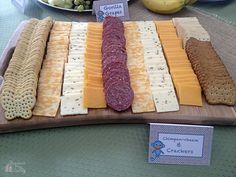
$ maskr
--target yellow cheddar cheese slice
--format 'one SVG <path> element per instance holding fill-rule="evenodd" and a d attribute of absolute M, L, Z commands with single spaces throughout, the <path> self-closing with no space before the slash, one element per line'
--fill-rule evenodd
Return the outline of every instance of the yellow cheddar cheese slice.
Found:
<path fill-rule="evenodd" d="M 170 27 L 174 26 L 172 20 L 163 20 L 159 21 L 156 21 L 154 22 L 158 28 L 160 26 L 166 26 L 164 27 L 172 26 Z"/>
<path fill-rule="evenodd" d="M 101 28 L 95 29 L 88 28 L 87 33 L 87 35 L 91 35 L 89 34 L 94 35 L 101 35 L 103 31 Z"/>
<path fill-rule="evenodd" d="M 96 48 L 100 50 L 101 52 L 101 48 L 102 42 L 101 41 L 91 40 L 89 41 L 91 42 L 86 43 L 86 48 Z"/>
<path fill-rule="evenodd" d="M 188 72 L 193 73 L 194 72 L 192 68 L 190 67 L 185 67 L 177 68 L 173 67 L 171 68 L 170 69 L 170 73 L 172 73 L 180 71 L 187 71 L 185 72 L 190 71 Z"/>
<path fill-rule="evenodd" d="M 102 68 L 102 66 L 101 62 L 97 61 L 94 61 L 88 60 L 86 61 L 85 62 L 85 67 L 88 66 L 90 66 L 98 68 Z"/>
<path fill-rule="evenodd" d="M 171 48 L 173 47 L 166 47 L 164 48 L 163 49 L 165 54 L 168 53 L 166 54 L 171 53 L 175 53 L 173 54 L 179 53 L 177 54 L 181 53 L 184 53 L 185 51 L 185 50 L 179 47 L 173 48 L 175 47 Z"/>
<path fill-rule="evenodd" d="M 91 39 L 90 38 L 97 40 L 102 40 L 102 35 L 95 35 L 87 34 L 87 38 Z"/>
<path fill-rule="evenodd" d="M 184 67 L 192 67 L 190 62 L 184 63 L 186 62 L 181 63 L 177 63 L 173 62 L 172 63 L 168 63 L 169 65 L 169 67 L 174 67 L 178 68 L 181 67 L 179 68 Z"/>
<path fill-rule="evenodd" d="M 100 28 L 102 29 L 103 28 L 103 24 L 99 22 L 89 22 L 88 25 L 88 29 L 94 29 L 95 26 L 97 28 L 95 29 Z"/>
<path fill-rule="evenodd" d="M 103 85 L 103 81 L 101 80 L 93 80 L 88 78 L 87 80 L 86 78 L 86 82 L 85 80 L 86 84 L 90 84 L 96 86 L 102 87 Z"/>
<path fill-rule="evenodd" d="M 87 86 L 85 86 L 84 90 L 83 101 L 84 107 L 91 108 L 105 108 L 107 107 L 104 94 L 103 88 L 98 88 Z"/>
<path fill-rule="evenodd" d="M 176 87 L 178 91 L 178 96 L 180 104 L 185 105 L 202 106 L 202 101 L 201 90 L 200 86 L 193 85 L 184 83 L 180 83 L 176 85 Z"/>
<path fill-rule="evenodd" d="M 86 52 L 91 53 L 97 53 L 101 52 L 101 48 L 98 48 L 86 47 Z"/>
<path fill-rule="evenodd" d="M 172 75 L 172 78 L 175 79 L 184 79 L 182 80 L 186 79 L 189 79 L 193 80 L 197 79 L 197 75 L 196 77 L 195 73 L 190 73 L 192 74 L 186 74 L 176 75 Z"/>
<path fill-rule="evenodd" d="M 102 68 L 100 67 L 95 67 L 90 65 L 86 65 L 88 66 L 85 66 L 85 69 L 89 71 L 90 70 L 98 73 L 102 73 Z"/>
<path fill-rule="evenodd" d="M 191 66 L 191 64 L 188 59 L 188 57 L 184 49 L 183 50 L 182 40 L 178 37 L 173 24 L 172 21 L 162 21 L 160 22 L 155 22 L 160 38 L 160 39 L 164 52 L 174 84 L 176 89 L 180 104 L 185 105 L 189 105 L 202 106 L 201 89 L 199 82 Z"/>
<path fill-rule="evenodd" d="M 160 36 L 160 40 L 162 41 L 167 40 L 178 40 L 178 37 L 175 35 L 162 35 L 164 36 Z"/>
<path fill-rule="evenodd" d="M 100 72 L 89 70 L 85 68 L 84 70 L 84 74 L 87 75 L 102 75 L 102 73 Z"/>
<path fill-rule="evenodd" d="M 182 84 L 191 85 L 195 86 L 199 86 L 199 83 L 197 79 L 196 78 L 194 79 L 189 78 L 187 79 L 173 79 L 173 81 L 175 85 Z"/>
<path fill-rule="evenodd" d="M 101 60 L 102 58 L 102 57 L 101 53 L 91 53 L 85 52 L 84 56 L 85 56 L 86 59 L 90 59 L 89 58 Z"/>
<path fill-rule="evenodd" d="M 86 59 L 85 62 L 85 66 L 90 65 L 98 67 L 102 67 L 101 61 L 96 59 Z"/>
<path fill-rule="evenodd" d="M 173 75 L 179 75 L 190 74 L 194 74 L 194 71 L 192 70 L 181 70 L 183 71 L 179 70 L 177 71 L 172 71 L 170 72 L 172 76 Z"/>
<path fill-rule="evenodd" d="M 88 80 L 100 81 L 98 82 L 103 83 L 103 80 L 102 75 L 94 75 L 90 74 L 89 76 L 88 74 Z"/>
<path fill-rule="evenodd" d="M 103 89 L 103 84 L 100 84 L 94 83 L 90 81 L 89 82 L 87 81 L 86 80 L 85 85 L 88 87 L 99 88 Z"/>

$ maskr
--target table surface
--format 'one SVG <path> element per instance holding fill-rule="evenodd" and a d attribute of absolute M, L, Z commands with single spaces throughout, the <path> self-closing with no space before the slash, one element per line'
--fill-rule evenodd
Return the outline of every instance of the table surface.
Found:
<path fill-rule="evenodd" d="M 30 131 L 18 133 L 4 134 L 0 134 L 0 177 L 22 176 L 27 177 L 37 176 L 38 177 L 44 176 L 55 177 L 65 176 L 69 177 L 80 176 L 86 177 L 101 176 L 112 176 L 127 177 L 140 176 L 181 177 L 185 176 L 192 177 L 236 177 L 236 128 L 232 127 L 216 126 L 214 132 L 211 166 L 184 166 L 147 164 L 149 127 L 148 125 L 131 125 L 117 124 L 115 125 L 93 125 Z M 22 20 L 30 18 L 43 18 L 50 15 L 56 20 L 75 21 L 94 21 L 96 18 L 88 13 L 84 14 L 67 13 L 50 9 L 34 3 L 30 1 L 26 10 L 25 14 L 20 13 L 15 7 L 11 5 L 10 0 L 5 1 L 1 1 L 0 14 L 0 53 L 2 52 L 9 38 L 16 27 Z M 209 35 L 213 36 L 213 43 L 218 43 L 221 39 L 221 32 L 224 33 L 224 44 L 226 46 L 222 52 L 221 45 L 216 45 L 216 50 L 224 57 L 234 60 L 236 55 L 232 49 L 236 46 L 234 42 L 230 38 L 236 37 L 236 27 L 222 21 L 221 19 L 233 22 L 233 14 L 228 13 L 224 16 L 220 16 L 223 12 L 218 13 L 215 6 L 207 8 L 200 4 L 196 6 L 204 10 L 199 12 L 192 8 L 187 8 L 174 16 L 197 16 L 205 28 L 210 31 L 215 29 L 215 32 Z M 139 0 L 133 0 L 129 3 L 131 20 L 145 20 L 168 19 L 173 16 L 167 16 L 157 15 L 145 10 Z M 233 8 L 229 3 L 224 6 L 226 12 L 236 9 L 235 5 L 235 1 L 232 1 Z M 225 62 L 232 75 L 236 74 L 231 62 Z M 18 167 L 15 172 L 6 172 L 8 166 Z M 210 16 L 205 15 L 205 11 L 212 13 Z M 219 20 L 211 15 L 218 14 Z M 223 24 L 224 28 L 220 28 Z"/>

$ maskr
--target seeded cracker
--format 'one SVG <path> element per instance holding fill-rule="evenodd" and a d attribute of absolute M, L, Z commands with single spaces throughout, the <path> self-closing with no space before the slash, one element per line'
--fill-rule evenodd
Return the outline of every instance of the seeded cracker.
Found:
<path fill-rule="evenodd" d="M 236 101 L 236 86 L 232 79 L 228 73 L 224 65 L 212 46 L 211 42 L 200 41 L 191 37 L 186 44 L 186 51 L 191 62 L 194 70 L 198 77 L 199 81 L 207 100 L 211 104 L 218 104 L 235 105 Z"/>

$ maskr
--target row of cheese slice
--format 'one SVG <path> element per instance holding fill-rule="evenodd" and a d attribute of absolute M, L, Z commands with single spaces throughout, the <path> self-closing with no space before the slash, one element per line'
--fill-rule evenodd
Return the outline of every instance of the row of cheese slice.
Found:
<path fill-rule="evenodd" d="M 190 62 L 185 51 L 182 47 L 182 43 L 181 39 L 177 36 L 175 27 L 174 26 L 172 22 L 173 21 L 157 21 L 156 24 L 157 30 L 160 38 L 167 62 L 168 62 L 170 72 L 176 89 L 179 101 L 180 104 L 187 105 L 202 106 L 201 88 L 197 78 L 193 70 Z"/>
<path fill-rule="evenodd" d="M 56 21 L 53 25 L 50 34 L 49 40 L 47 44 L 47 48 L 45 58 L 44 57 L 42 68 L 40 72 L 40 76 L 38 84 L 37 97 L 37 101 L 35 107 L 33 111 L 33 115 L 40 116 L 55 117 L 58 111 L 60 103 L 61 90 L 62 84 L 64 64 L 67 60 L 68 52 L 69 36 L 71 28 L 71 22 L 64 22 Z"/>
<path fill-rule="evenodd" d="M 153 21 L 145 22 L 142 21 L 138 22 L 125 22 L 127 41 L 131 39 L 130 42 L 131 43 L 127 42 L 128 64 L 130 72 L 131 78 L 131 84 L 133 87 L 135 93 L 134 100 L 132 107 L 132 110 L 134 113 L 149 112 L 155 111 L 160 112 L 178 111 L 179 107 L 172 82 L 164 56 L 162 50 L 160 42 L 157 34 L 155 25 Z"/>
<path fill-rule="evenodd" d="M 154 111 L 161 112 L 176 111 L 180 109 L 176 98 L 172 80 L 176 89 L 180 104 L 201 106 L 201 90 L 197 79 L 192 71 L 191 66 L 183 49 L 181 40 L 177 36 L 175 27 L 171 21 L 156 22 L 156 27 L 153 21 L 145 22 L 124 22 L 125 29 L 126 45 L 128 58 L 127 63 L 130 74 L 131 82 L 135 97 L 132 106 L 133 113 L 151 112 Z M 63 69 L 67 57 L 63 55 L 68 55 L 68 63 L 65 64 L 63 87 L 61 101 L 61 115 L 84 114 L 88 113 L 88 108 L 106 108 L 106 104 L 103 89 L 101 62 L 102 28 L 102 23 L 76 23 L 72 22 L 72 27 L 68 27 L 68 23 L 59 23 L 51 33 L 51 39 L 55 39 L 49 41 L 48 50 L 63 54 L 55 61 L 51 61 L 45 60 L 45 62 L 54 64 L 55 67 L 60 65 L 59 58 L 64 60 L 60 63 Z M 55 111 L 50 115 L 45 113 L 39 115 L 46 116 L 55 116 Z M 49 54 L 48 59 L 52 58 L 57 54 Z M 162 49 L 164 50 L 165 57 L 164 57 Z M 67 38 L 70 34 L 70 40 Z M 52 44 L 56 47 L 51 47 Z M 170 74 L 168 70 L 169 65 Z"/>
<path fill-rule="evenodd" d="M 84 82 L 83 84 L 84 72 L 84 52 L 86 43 L 86 39 L 87 23 L 72 23 L 72 26 L 70 34 L 70 39 L 69 50 L 68 61 L 65 65 L 64 73 L 63 92 L 62 91 L 63 96 L 61 98 L 61 115 L 86 114 L 88 113 L 88 109 L 83 105 L 83 90 Z"/>
<path fill-rule="evenodd" d="M 124 22 L 125 29 L 126 45 L 128 58 L 127 63 L 130 74 L 131 81 L 131 85 L 134 91 L 134 101 L 132 105 L 132 112 L 135 113 L 150 112 L 154 111 L 161 112 L 178 111 L 179 107 L 172 82 L 171 75 L 173 79 L 180 103 L 180 104 L 201 106 L 201 95 L 198 101 L 194 102 L 185 101 L 187 97 L 190 100 L 188 89 L 183 91 L 188 85 L 197 82 L 194 78 L 192 82 L 188 82 L 189 78 L 185 83 L 185 75 L 177 76 L 174 71 L 182 73 L 181 70 L 187 73 L 186 66 L 190 69 L 191 67 L 190 63 L 183 63 L 184 60 L 188 61 L 185 55 L 179 54 L 179 51 L 183 52 L 181 40 L 177 38 L 175 28 L 171 28 L 167 24 L 170 22 L 161 22 L 163 25 L 159 28 L 161 43 L 160 43 L 154 22 L 150 21 L 148 22 Z M 106 103 L 104 95 L 102 78 L 101 61 L 102 30 L 102 23 L 88 23 L 86 27 L 71 32 L 71 36 L 78 34 L 77 44 L 71 41 L 70 48 L 71 52 L 67 60 L 72 61 L 74 65 L 78 64 L 78 69 L 83 70 L 82 75 L 84 79 L 80 78 L 82 83 L 80 88 L 83 88 L 80 100 L 81 110 L 89 108 L 106 108 Z M 161 47 L 163 46 L 166 58 L 168 59 L 176 58 L 176 60 L 168 60 L 168 64 L 171 69 L 169 73 L 167 64 Z M 61 114 L 64 115 L 74 114 L 73 111 Z M 73 51 L 73 46 L 77 46 L 78 51 Z M 83 114 L 88 112 L 80 111 L 75 114 Z M 67 68 L 65 71 L 65 79 L 67 78 L 66 73 Z M 162 32 L 167 29 L 167 34 Z M 65 91 L 65 85 L 63 88 L 63 94 Z M 62 98 L 62 106 L 65 105 Z"/>

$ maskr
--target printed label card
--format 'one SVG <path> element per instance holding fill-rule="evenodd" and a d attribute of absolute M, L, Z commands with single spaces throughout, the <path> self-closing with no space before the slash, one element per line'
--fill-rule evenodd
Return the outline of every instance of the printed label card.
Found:
<path fill-rule="evenodd" d="M 93 13 L 95 13 L 98 22 L 102 22 L 105 18 L 107 16 L 115 16 L 121 18 L 121 20 L 126 21 L 124 20 L 129 20 L 129 17 L 128 4 L 127 0 L 101 0 L 97 1 L 94 1 L 93 4 Z"/>
<path fill-rule="evenodd" d="M 148 161 L 149 163 L 170 164 L 193 165 L 210 165 L 211 153 L 212 142 L 213 132 L 213 126 L 182 125 L 176 124 L 166 124 L 150 123 L 149 150 L 149 154 Z"/>

